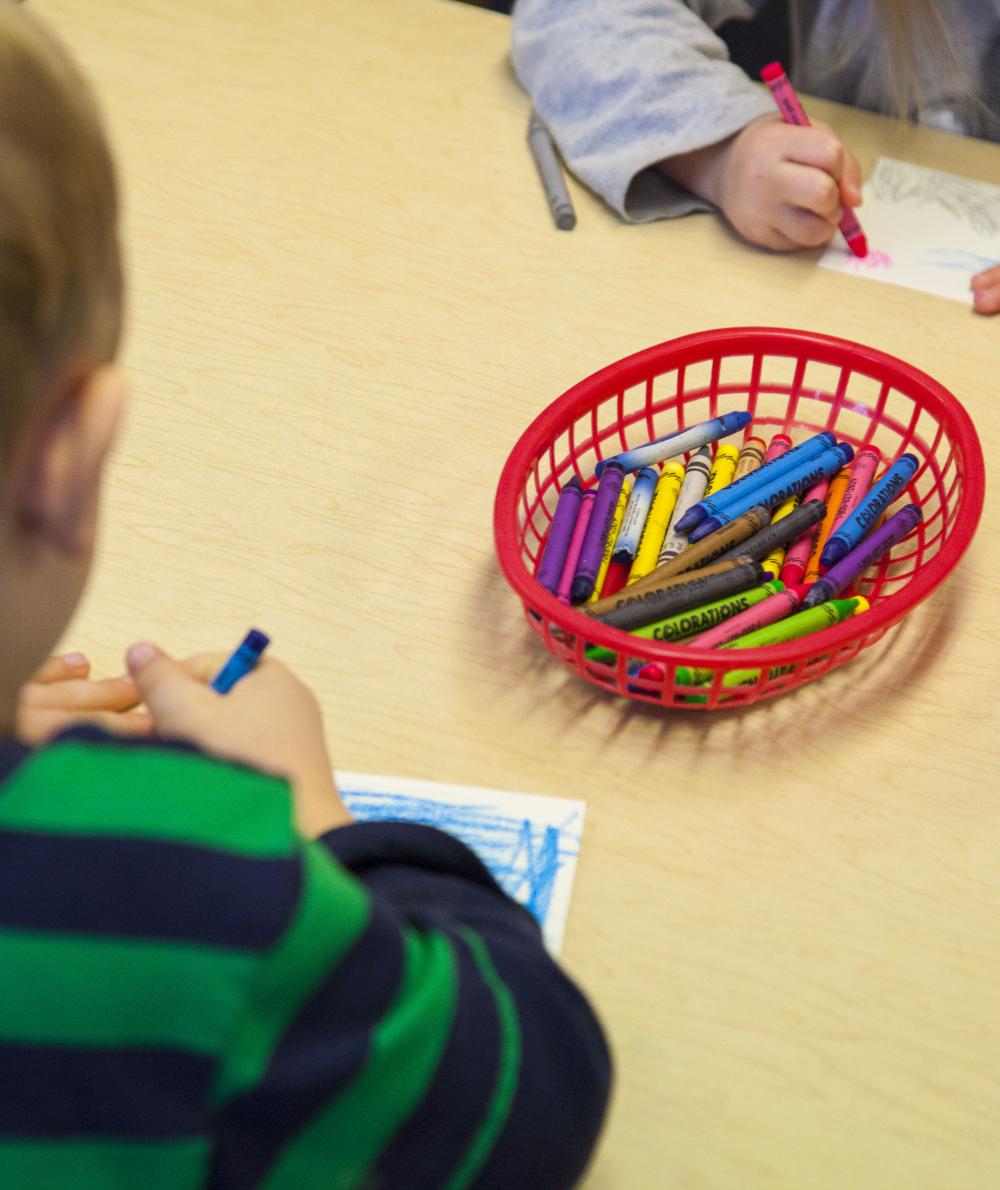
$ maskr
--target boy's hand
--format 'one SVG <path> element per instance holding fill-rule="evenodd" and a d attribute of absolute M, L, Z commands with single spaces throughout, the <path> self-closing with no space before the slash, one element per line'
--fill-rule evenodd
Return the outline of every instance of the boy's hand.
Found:
<path fill-rule="evenodd" d="M 48 659 L 19 691 L 16 716 L 17 737 L 27 744 L 39 744 L 71 726 L 83 723 L 94 724 L 114 734 L 135 736 L 151 734 L 152 720 L 146 712 L 134 710 L 142 700 L 134 683 L 128 676 L 96 680 L 89 680 L 90 665 L 85 655 L 74 653 Z"/>
<path fill-rule="evenodd" d="M 209 684 L 226 659 L 223 654 L 198 656 L 180 664 L 149 643 L 139 643 L 128 649 L 127 667 L 150 713 L 157 735 L 186 739 L 213 755 L 286 777 L 292 786 L 298 826 L 310 838 L 352 820 L 337 793 L 327 752 L 320 709 L 313 693 L 282 664 L 267 656 L 226 695 L 217 694 Z"/>
<path fill-rule="evenodd" d="M 1000 263 L 973 277 L 971 282 L 974 295 L 973 302 L 976 311 L 983 314 L 995 314 L 1000 313 Z"/>
<path fill-rule="evenodd" d="M 855 207 L 862 203 L 859 163 L 831 128 L 819 122 L 806 126 L 787 125 L 776 115 L 762 116 L 725 141 L 664 162 L 660 168 L 676 181 L 717 205 L 739 233 L 752 242 L 780 251 L 823 245 L 835 234 L 845 205 Z"/>

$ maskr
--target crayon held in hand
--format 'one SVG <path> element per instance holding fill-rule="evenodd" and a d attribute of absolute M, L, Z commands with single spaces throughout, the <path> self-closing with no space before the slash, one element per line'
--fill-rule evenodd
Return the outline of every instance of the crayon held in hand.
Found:
<path fill-rule="evenodd" d="M 597 475 L 601 477 L 605 468 L 613 463 L 619 464 L 625 472 L 633 472 L 699 448 L 742 429 L 751 421 L 751 414 L 744 411 L 725 413 L 718 417 L 672 434 L 599 462 L 595 470 Z"/>
<path fill-rule="evenodd" d="M 256 629 L 250 629 L 212 681 L 211 688 L 221 694 L 228 693 L 238 682 L 255 668 L 271 640 L 266 634 Z"/>

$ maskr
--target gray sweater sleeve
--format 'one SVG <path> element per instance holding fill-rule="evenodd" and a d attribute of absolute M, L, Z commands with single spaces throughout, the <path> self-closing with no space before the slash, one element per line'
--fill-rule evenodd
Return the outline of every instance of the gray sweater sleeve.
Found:
<path fill-rule="evenodd" d="M 706 19 L 716 26 L 729 17 L 747 16 L 752 5 L 735 0 L 693 0 L 691 7 L 679 0 L 516 0 L 512 25 L 512 60 L 516 72 L 573 172 L 624 218 L 635 223 L 710 209 L 710 205 L 668 180 L 655 166 L 658 161 L 718 142 L 774 108 L 769 96 L 728 59 L 725 45 L 710 29 Z"/>

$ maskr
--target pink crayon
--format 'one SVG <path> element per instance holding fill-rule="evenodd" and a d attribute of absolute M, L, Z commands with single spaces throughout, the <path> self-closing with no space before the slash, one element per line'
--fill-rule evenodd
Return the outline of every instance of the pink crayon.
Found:
<path fill-rule="evenodd" d="M 568 605 L 570 601 L 570 593 L 584 539 L 596 498 L 596 488 L 584 491 L 557 590 L 557 596 L 560 602 Z"/>
<path fill-rule="evenodd" d="M 811 530 L 807 531 L 789 546 L 779 578 L 788 587 L 793 587 L 802 582 L 818 527 L 814 526 Z M 824 477 L 805 493 L 801 504 L 805 504 L 814 499 L 825 500 L 829 489 L 830 480 Z"/>
<path fill-rule="evenodd" d="M 772 437 L 768 445 L 764 458 L 764 463 L 767 464 L 780 457 L 788 451 L 792 444 L 792 440 L 790 436 L 784 433 L 779 432 Z"/>
<path fill-rule="evenodd" d="M 781 620 L 796 610 L 804 597 L 807 590 L 802 584 L 785 589 L 769 597 L 762 602 L 739 613 L 685 642 L 688 645 L 704 647 L 718 647 L 745 634 Z"/>
<path fill-rule="evenodd" d="M 851 466 L 847 486 L 831 528 L 830 537 L 834 534 L 853 511 L 871 487 L 875 471 L 881 461 L 882 455 L 878 448 L 868 445 L 859 450 Z"/>

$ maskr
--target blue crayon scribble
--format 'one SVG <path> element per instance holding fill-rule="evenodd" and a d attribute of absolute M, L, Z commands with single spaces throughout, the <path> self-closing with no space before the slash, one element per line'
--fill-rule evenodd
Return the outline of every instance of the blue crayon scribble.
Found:
<path fill-rule="evenodd" d="M 972 273 L 977 273 L 991 267 L 997 263 L 995 259 L 970 251 L 958 249 L 930 249 L 917 263 L 921 265 L 957 270 Z"/>
<path fill-rule="evenodd" d="M 465 803 L 444 803 L 434 799 L 356 789 L 342 789 L 341 794 L 349 810 L 361 821 L 407 821 L 434 827 L 456 836 L 470 847 L 489 869 L 505 892 L 528 909 L 544 929 L 546 925 L 557 877 L 567 861 L 579 855 L 582 825 L 578 811 L 573 811 L 563 823 L 556 825 L 536 822 L 521 815 L 512 815 L 496 807 Z"/>

